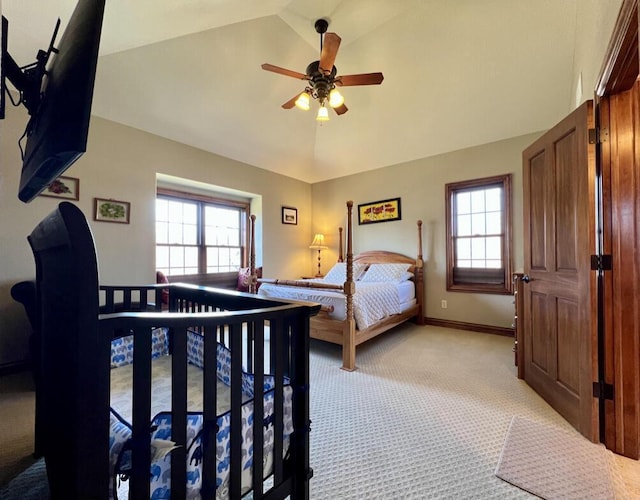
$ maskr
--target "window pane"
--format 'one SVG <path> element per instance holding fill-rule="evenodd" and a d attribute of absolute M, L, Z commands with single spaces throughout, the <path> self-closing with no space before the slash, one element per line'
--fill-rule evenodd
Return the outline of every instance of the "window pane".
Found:
<path fill-rule="evenodd" d="M 185 247 L 184 252 L 184 257 L 185 267 L 189 267 L 194 268 L 197 270 L 198 266 L 198 247 Z"/>
<path fill-rule="evenodd" d="M 177 223 L 173 222 L 168 224 L 169 234 L 168 238 L 168 242 L 174 244 L 183 244 L 183 228 L 182 224 Z"/>
<path fill-rule="evenodd" d="M 474 238 L 471 242 L 471 249 L 472 259 L 476 260 L 485 258 L 485 238 Z"/>
<path fill-rule="evenodd" d="M 170 247 L 170 268 L 184 268 L 184 251 L 183 247 L 178 247 L 172 246 L 174 247 Z"/>
<path fill-rule="evenodd" d="M 183 223 L 188 224 L 194 224 L 194 225 L 198 223 L 197 212 L 197 205 L 193 204 L 184 204 L 183 209 Z"/>
<path fill-rule="evenodd" d="M 240 234 L 238 229 L 230 229 L 227 233 L 227 243 L 229 246 L 233 246 L 237 247 L 240 246 Z"/>
<path fill-rule="evenodd" d="M 469 236 L 472 234 L 471 229 L 471 215 L 459 215 L 457 218 L 457 236 Z"/>
<path fill-rule="evenodd" d="M 156 199 L 156 221 L 168 221 L 168 200 L 162 199 Z"/>
<path fill-rule="evenodd" d="M 457 255 L 457 259 L 459 263 L 461 260 L 470 259 L 471 257 L 471 242 L 469 238 L 459 238 L 457 241 L 457 249 L 456 247 Z"/>
<path fill-rule="evenodd" d="M 193 224 L 185 224 L 183 228 L 183 239 L 184 237 L 183 243 L 189 245 L 197 245 L 197 225 Z"/>
<path fill-rule="evenodd" d="M 471 230 L 471 234 L 476 235 L 482 235 L 486 234 L 485 221 L 485 214 L 481 213 L 475 214 L 475 212 L 472 216 Z"/>
<path fill-rule="evenodd" d="M 231 269 L 229 270 L 233 271 L 238 270 L 241 266 L 241 253 L 239 248 L 232 248 L 234 249 L 230 249 L 230 259 L 229 261 Z"/>
<path fill-rule="evenodd" d="M 501 234 L 501 221 L 502 217 L 500 212 L 488 212 L 486 215 L 486 234 Z"/>
<path fill-rule="evenodd" d="M 485 211 L 485 199 L 484 190 L 476 190 L 471 192 L 471 213 L 481 213 Z"/>
<path fill-rule="evenodd" d="M 486 211 L 498 211 L 498 212 L 502 210 L 502 188 L 494 188 L 485 190 Z"/>
<path fill-rule="evenodd" d="M 171 222 L 177 222 L 181 223 L 183 220 L 183 203 L 176 201 L 169 201 L 168 204 L 168 212 L 169 210 L 168 219 Z"/>
<path fill-rule="evenodd" d="M 486 255 L 487 259 L 496 259 L 500 261 L 502 256 L 501 245 L 501 237 L 490 237 L 486 239 Z"/>
<path fill-rule="evenodd" d="M 485 268 L 485 261 L 483 260 L 471 260 L 472 264 L 471 267 L 474 268 Z"/>
<path fill-rule="evenodd" d="M 220 248 L 219 251 L 219 265 L 222 266 L 228 266 L 229 264 L 229 249 L 227 248 Z"/>
<path fill-rule="evenodd" d="M 470 268 L 471 266 L 471 261 L 469 260 L 460 260 L 457 267 L 464 268 Z"/>
<path fill-rule="evenodd" d="M 213 269 L 217 268 L 219 264 L 218 260 L 218 249 L 216 248 L 207 248 L 206 256 L 207 264 L 207 268 L 209 269 Z"/>
<path fill-rule="evenodd" d="M 471 212 L 471 196 L 470 192 L 460 192 L 456 194 L 456 210 L 458 214 L 467 214 Z"/>
<path fill-rule="evenodd" d="M 164 222 L 156 222 L 156 243 L 165 243 L 165 244 L 169 242 L 168 237 L 168 223 Z"/>
<path fill-rule="evenodd" d="M 487 260 L 486 263 L 486 267 L 489 268 L 494 268 L 498 269 L 502 267 L 501 265 L 501 261 L 497 260 Z"/>

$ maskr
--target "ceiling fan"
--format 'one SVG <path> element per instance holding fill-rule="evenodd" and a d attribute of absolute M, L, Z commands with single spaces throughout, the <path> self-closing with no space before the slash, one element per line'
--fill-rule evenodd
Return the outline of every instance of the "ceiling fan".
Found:
<path fill-rule="evenodd" d="M 344 103 L 344 99 L 335 86 L 377 85 L 383 81 L 383 74 L 379 72 L 349 75 L 338 75 L 334 62 L 342 39 L 336 33 L 326 33 L 329 22 L 325 19 L 318 19 L 315 23 L 315 31 L 320 34 L 320 59 L 309 64 L 306 69 L 306 74 L 286 69 L 266 63 L 260 67 L 265 70 L 307 81 L 307 85 L 304 91 L 298 94 L 283 104 L 281 108 L 290 109 L 295 106 L 304 110 L 308 110 L 311 97 L 319 101 L 320 106 L 317 117 L 318 121 L 325 121 L 329 119 L 326 103 L 340 116 L 349 110 Z"/>

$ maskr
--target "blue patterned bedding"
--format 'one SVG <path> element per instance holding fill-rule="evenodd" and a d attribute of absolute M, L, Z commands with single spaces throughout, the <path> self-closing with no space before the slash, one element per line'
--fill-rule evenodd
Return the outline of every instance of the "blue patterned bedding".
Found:
<path fill-rule="evenodd" d="M 110 440 L 111 498 L 120 497 L 127 488 L 117 487 L 116 478 L 127 479 L 130 468 L 130 453 L 128 443 L 131 436 L 131 425 L 112 407 Z M 187 416 L 187 499 L 198 499 L 202 481 L 202 466 L 201 434 L 203 418 L 202 411 L 191 411 Z M 249 491 L 252 478 L 253 422 L 253 374 L 243 373 L 243 393 L 242 418 L 243 424 L 242 493 Z M 216 499 L 229 499 L 230 453 L 230 409 L 219 414 L 217 420 L 218 430 L 216 436 Z M 264 446 L 263 477 L 267 477 L 272 473 L 274 438 L 273 422 L 274 404 L 274 378 L 266 374 L 265 378 L 263 434 Z M 163 499 L 170 498 L 170 455 L 151 462 L 151 498 Z M 171 433 L 171 413 L 162 410 L 154 416 L 151 423 L 153 430 L 151 437 L 153 448 L 154 440 L 169 440 Z M 290 385 L 284 385 L 284 452 L 288 451 L 289 437 L 293 430 L 292 413 L 292 389 Z M 219 343 L 217 349 L 218 378 L 223 383 L 217 387 L 229 387 L 231 352 Z M 202 369 L 203 340 L 201 335 L 191 332 L 188 336 L 188 362 Z M 112 365 L 123 366 L 121 355 L 132 359 L 132 337 L 112 347 Z M 167 332 L 159 329 L 153 332 L 154 359 L 168 353 Z M 226 396 L 219 393 L 219 399 Z M 114 361 L 114 353 L 118 360 Z"/>

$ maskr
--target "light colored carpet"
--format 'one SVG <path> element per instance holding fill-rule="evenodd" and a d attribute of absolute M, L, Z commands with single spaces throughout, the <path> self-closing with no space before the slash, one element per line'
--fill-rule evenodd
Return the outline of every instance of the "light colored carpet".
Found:
<path fill-rule="evenodd" d="M 575 432 L 567 422 L 544 402 L 526 383 L 516 378 L 512 352 L 513 338 L 434 327 L 407 324 L 358 346 L 357 360 L 358 370 L 350 373 L 341 370 L 341 350 L 337 345 L 312 341 L 310 376 L 311 419 L 310 458 L 314 473 L 310 486 L 311 500 L 440 499 L 531 499 L 535 496 L 498 478 L 494 474 L 511 420 L 516 415 L 560 431 Z M 637 461 L 628 466 L 638 468 Z"/>
<path fill-rule="evenodd" d="M 614 477 L 613 473 L 614 461 L 613 453 L 607 450 L 603 445 L 592 443 L 575 431 L 569 432 L 549 427 L 514 415 L 509 428 L 495 473 L 497 477 L 547 500 L 556 499 L 591 499 L 606 500 L 615 499 Z"/>

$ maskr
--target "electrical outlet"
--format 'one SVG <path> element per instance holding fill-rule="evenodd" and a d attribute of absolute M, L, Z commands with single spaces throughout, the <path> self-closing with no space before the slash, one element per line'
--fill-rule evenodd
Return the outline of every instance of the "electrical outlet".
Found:
<path fill-rule="evenodd" d="M 441 308 L 443 309 L 447 309 L 448 305 L 446 300 L 442 299 L 444 300 L 441 300 Z"/>

